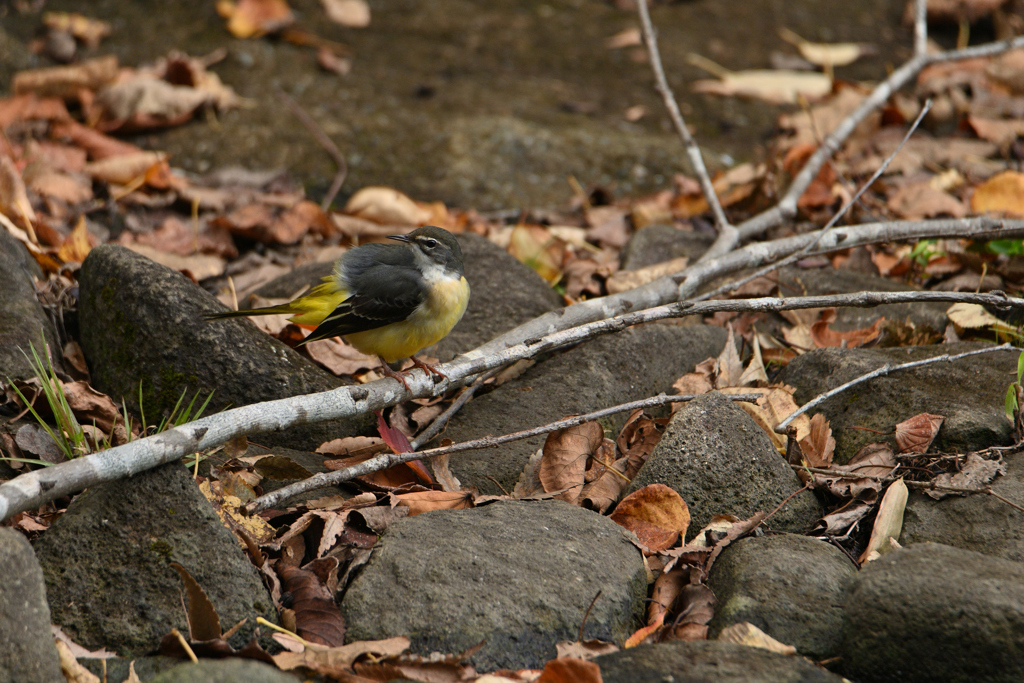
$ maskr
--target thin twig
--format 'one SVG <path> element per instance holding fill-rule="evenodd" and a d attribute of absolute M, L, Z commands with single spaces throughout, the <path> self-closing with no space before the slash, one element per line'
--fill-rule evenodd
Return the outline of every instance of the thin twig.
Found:
<path fill-rule="evenodd" d="M 927 53 L 927 41 L 928 37 L 927 30 L 927 0 L 916 0 L 915 5 L 915 19 L 914 23 L 915 31 L 915 41 L 914 45 L 916 57 L 924 57 Z"/>
<path fill-rule="evenodd" d="M 725 284 L 720 287 L 692 299 L 698 301 L 709 299 L 733 291 L 754 280 L 796 262 L 817 248 L 823 238 L 887 169 L 912 136 L 932 106 L 932 100 L 928 99 L 917 117 L 897 147 L 882 163 L 871 176 L 826 224 L 823 228 L 817 231 L 817 237 L 800 250 L 775 263 L 770 264 L 739 280 Z"/>
<path fill-rule="evenodd" d="M 245 514 L 257 513 L 293 496 L 313 490 L 330 486 L 417 459 L 494 447 L 601 419 L 614 414 L 679 402 L 688 401 L 698 397 L 694 395 L 672 396 L 661 394 L 650 398 L 622 404 L 585 414 L 568 418 L 537 427 L 496 437 L 488 436 L 448 446 L 416 452 L 383 454 L 344 469 L 326 473 L 320 473 L 300 482 L 283 487 L 254 500 L 243 508 Z M 731 401 L 756 402 L 761 396 L 757 394 L 727 395 Z"/>
<path fill-rule="evenodd" d="M 800 493 L 808 489 L 812 486 L 812 482 L 808 482 L 804 486 L 790 494 L 759 522 L 758 527 L 777 513 L 793 498 Z"/>
<path fill-rule="evenodd" d="M 326 133 L 298 103 L 284 91 L 278 90 L 278 95 L 285 104 L 295 115 L 336 163 L 337 167 L 337 172 L 327 193 L 321 203 L 321 209 L 325 211 L 329 208 L 335 197 L 343 184 L 348 172 L 347 161 L 334 142 Z"/>
<path fill-rule="evenodd" d="M 663 100 L 674 126 L 684 142 L 687 154 L 715 220 L 718 236 L 705 256 L 711 258 L 728 252 L 738 243 L 739 235 L 735 227 L 731 225 L 726 217 L 704 163 L 700 148 L 688 130 L 674 95 L 668 85 L 657 44 L 657 37 L 650 18 L 646 0 L 641 0 L 636 3 L 641 23 L 642 32 L 647 46 L 656 87 Z"/>
<path fill-rule="evenodd" d="M 1000 345 L 953 355 L 945 354 L 927 359 L 896 365 L 887 364 L 871 372 L 865 374 L 817 396 L 784 419 L 775 429 L 776 433 L 785 434 L 786 428 L 794 419 L 826 401 L 830 398 L 852 387 L 879 376 L 887 375 L 892 372 L 920 367 L 930 364 L 941 362 L 950 362 L 966 357 L 1003 350 L 1009 350 L 1013 347 L 1008 343 Z"/>
<path fill-rule="evenodd" d="M 603 590 L 599 590 L 588 607 L 584 615 L 578 630 L 578 641 L 582 643 L 584 627 L 591 611 L 603 592 Z"/>
<path fill-rule="evenodd" d="M 440 433 L 452 418 L 472 397 L 479 388 L 490 378 L 500 372 L 503 368 L 495 368 L 489 372 L 479 376 L 474 382 L 465 388 L 447 409 L 440 414 L 428 427 L 411 442 L 412 450 L 418 450 L 423 444 L 427 443 Z"/>

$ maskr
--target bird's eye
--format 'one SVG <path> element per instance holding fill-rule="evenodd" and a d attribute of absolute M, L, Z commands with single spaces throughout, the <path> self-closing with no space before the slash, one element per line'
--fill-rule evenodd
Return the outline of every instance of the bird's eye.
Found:
<path fill-rule="evenodd" d="M 423 247 L 424 246 L 432 249 L 438 247 L 438 241 L 432 238 L 429 238 L 422 240 Z"/>

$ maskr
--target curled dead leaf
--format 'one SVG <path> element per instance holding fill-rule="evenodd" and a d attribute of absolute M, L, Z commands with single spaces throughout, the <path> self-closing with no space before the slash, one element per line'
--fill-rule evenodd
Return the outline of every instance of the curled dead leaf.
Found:
<path fill-rule="evenodd" d="M 650 484 L 626 496 L 617 506 L 611 517 L 613 521 L 635 533 L 641 542 L 653 553 L 670 548 L 686 533 L 690 522 L 690 514 L 686 504 L 676 491 L 663 484 Z"/>

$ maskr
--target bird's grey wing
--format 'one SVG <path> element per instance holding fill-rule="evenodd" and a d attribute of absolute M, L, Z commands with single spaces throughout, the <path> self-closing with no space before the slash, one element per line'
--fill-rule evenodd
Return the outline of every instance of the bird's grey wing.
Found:
<path fill-rule="evenodd" d="M 385 264 L 378 264 L 351 275 L 348 285 L 353 294 L 335 309 L 304 341 L 306 342 L 365 331 L 405 320 L 422 304 L 426 297 L 425 287 L 418 269 Z"/>

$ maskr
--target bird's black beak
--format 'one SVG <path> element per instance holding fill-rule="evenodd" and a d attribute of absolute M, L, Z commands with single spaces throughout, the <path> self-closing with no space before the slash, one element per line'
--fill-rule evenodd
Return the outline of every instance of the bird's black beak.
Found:
<path fill-rule="evenodd" d="M 410 242 L 409 236 L 407 235 L 395 234 L 397 235 L 388 235 L 387 238 L 390 239 L 402 242 Z"/>

